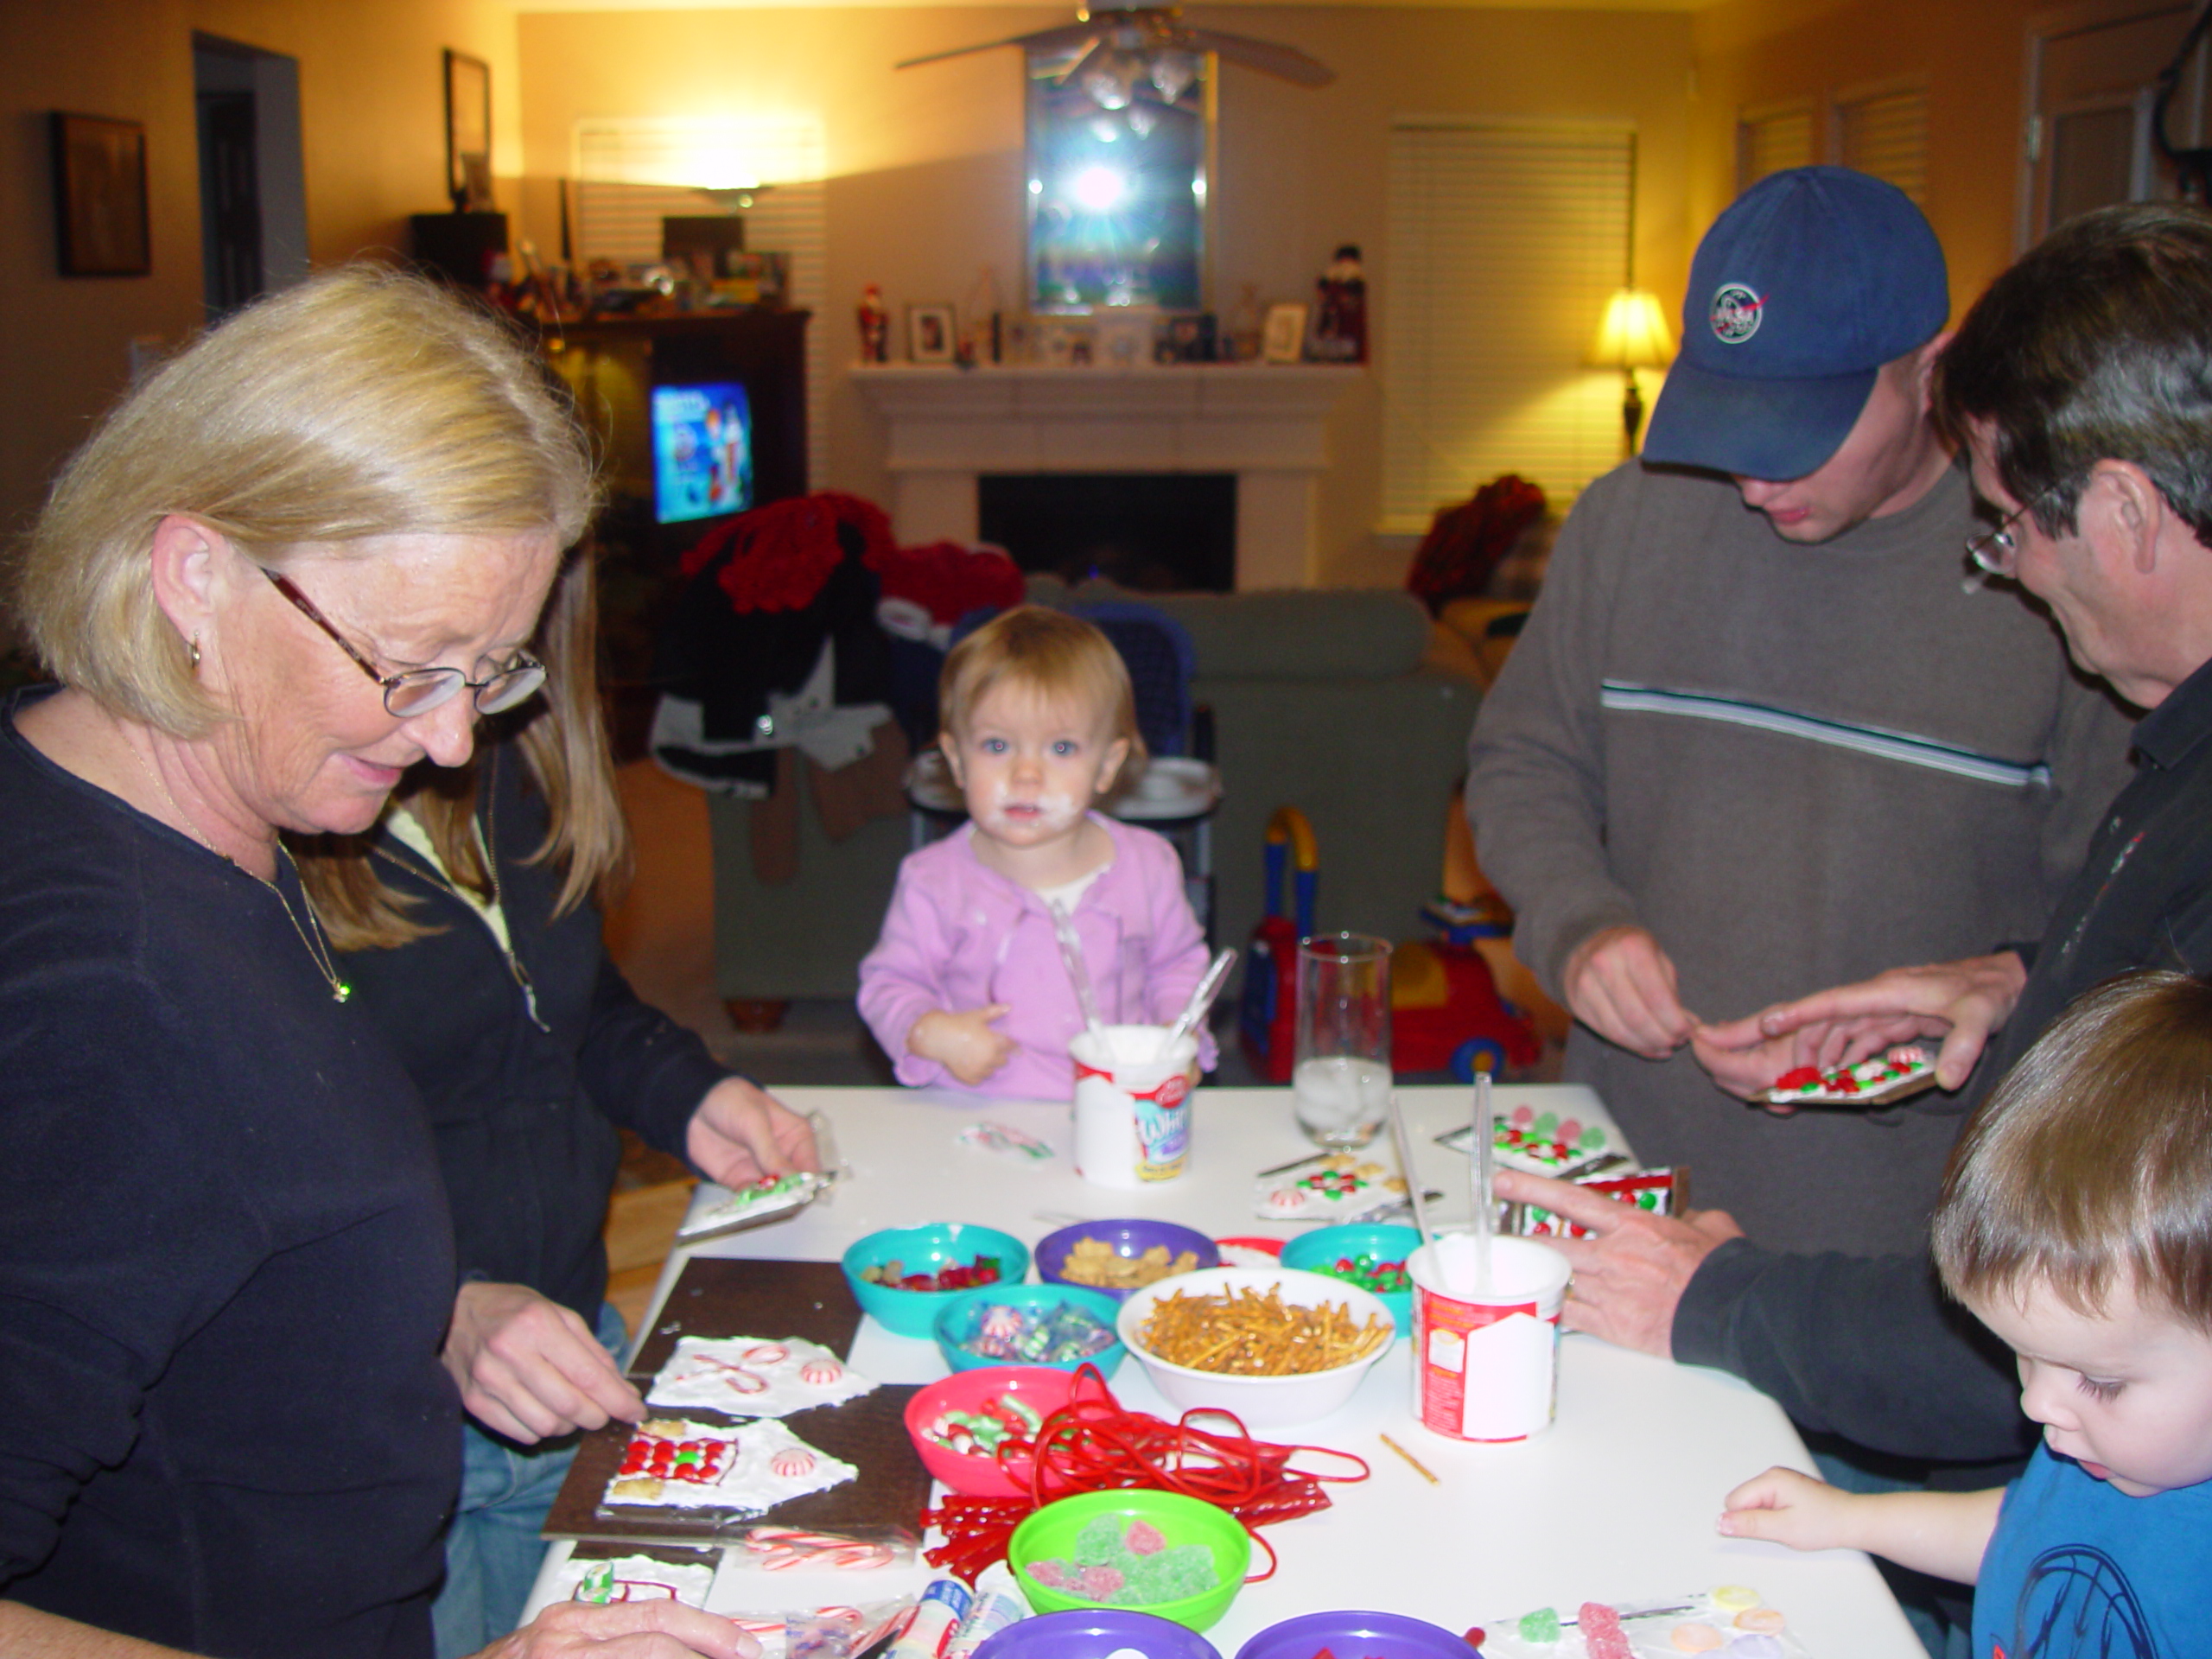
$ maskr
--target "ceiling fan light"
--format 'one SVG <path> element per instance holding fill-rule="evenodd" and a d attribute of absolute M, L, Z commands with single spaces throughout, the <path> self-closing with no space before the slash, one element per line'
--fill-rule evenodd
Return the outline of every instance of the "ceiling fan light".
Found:
<path fill-rule="evenodd" d="M 1200 64 L 1193 54 L 1178 50 L 1164 49 L 1154 53 L 1151 57 L 1149 79 L 1164 103 L 1173 105 L 1197 78 Z"/>
<path fill-rule="evenodd" d="M 1118 54 L 1098 54 L 1099 60 L 1082 73 L 1081 88 L 1100 109 L 1116 112 L 1128 106 L 1132 98 L 1134 76 L 1130 73 L 1128 60 Z"/>

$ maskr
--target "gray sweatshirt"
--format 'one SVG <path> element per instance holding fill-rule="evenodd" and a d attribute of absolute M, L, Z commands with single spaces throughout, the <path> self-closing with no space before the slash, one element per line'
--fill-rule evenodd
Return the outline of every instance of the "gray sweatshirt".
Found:
<path fill-rule="evenodd" d="M 1479 715 L 1471 741 L 1468 802 L 1482 867 L 1517 912 L 1516 950 L 1555 996 L 1573 948 L 1600 928 L 1635 923 L 1650 930 L 1677 967 L 1682 1005 L 1715 1021 L 1900 964 L 1961 957 L 2038 936 L 2100 814 L 2127 776 L 2128 715 L 2069 671 L 2056 630 L 2008 584 L 1968 588 L 1962 540 L 1978 527 L 1963 474 L 1954 470 L 1916 505 L 1815 547 L 1783 541 L 1726 480 L 1626 465 L 1590 487 L 1567 521 L 1528 628 Z M 1778 1119 L 1719 1091 L 1685 1047 L 1665 1063 L 1643 1061 L 1578 1024 L 1568 1044 L 1567 1077 L 1597 1088 L 1646 1162 L 1690 1165 L 1696 1204 L 1729 1209 L 1763 1246 L 1873 1253 L 1918 1248 L 1959 1117 L 1942 1094 L 1881 1112 L 1809 1111 Z"/>

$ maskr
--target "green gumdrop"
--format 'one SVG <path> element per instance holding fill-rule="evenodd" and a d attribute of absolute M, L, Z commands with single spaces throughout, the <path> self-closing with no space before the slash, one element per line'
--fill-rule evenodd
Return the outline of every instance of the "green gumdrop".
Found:
<path fill-rule="evenodd" d="M 1149 1556 L 1137 1557 L 1129 1575 L 1123 1605 L 1147 1605 L 1184 1599 L 1217 1587 L 1221 1580 L 1210 1548 L 1199 1543 L 1169 1547 Z"/>
<path fill-rule="evenodd" d="M 1077 1535 L 1071 1555 L 1077 1567 L 1111 1566 L 1127 1568 L 1128 1563 L 1122 1559 L 1129 1554 L 1122 1542 L 1122 1517 L 1101 1515 L 1086 1522 Z"/>
<path fill-rule="evenodd" d="M 1544 1607 L 1522 1616 L 1518 1623 L 1518 1633 L 1522 1641 L 1533 1643 L 1552 1643 L 1560 1641 L 1561 1632 L 1559 1617 L 1555 1610 L 1550 1607 Z"/>
<path fill-rule="evenodd" d="M 1559 1122 L 1558 1115 L 1554 1112 L 1546 1111 L 1538 1116 L 1531 1127 L 1532 1133 L 1539 1138 L 1548 1140 L 1555 1136 Z"/>
<path fill-rule="evenodd" d="M 1593 1125 L 1584 1131 L 1576 1144 L 1580 1148 L 1593 1149 L 1604 1145 L 1606 1139 L 1605 1131 L 1600 1127 Z"/>

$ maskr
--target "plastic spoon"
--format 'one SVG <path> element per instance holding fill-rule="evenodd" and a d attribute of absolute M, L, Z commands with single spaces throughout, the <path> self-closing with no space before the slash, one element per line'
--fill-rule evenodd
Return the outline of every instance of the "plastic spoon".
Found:
<path fill-rule="evenodd" d="M 1433 1243 L 1433 1236 L 1427 1220 L 1422 1184 L 1415 1176 L 1410 1149 L 1410 1141 L 1400 1103 L 1394 1090 L 1391 1094 L 1389 1110 L 1393 1136 L 1415 1225 L 1424 1245 Z"/>
<path fill-rule="evenodd" d="M 1491 1093 L 1491 1081 L 1489 1072 L 1478 1071 L 1475 1080 L 1471 1173 L 1473 1192 L 1473 1236 L 1476 1246 L 1477 1290 L 1486 1294 L 1490 1289 L 1491 1272 L 1491 1243 L 1495 1230 L 1495 1129 Z"/>
<path fill-rule="evenodd" d="M 1103 1040 L 1104 1027 L 1099 1016 L 1079 938 L 1067 911 L 1056 902 L 1050 906 L 1055 934 L 1065 966 L 1070 976 L 1079 1008 L 1090 1033 Z"/>
<path fill-rule="evenodd" d="M 1171 1027 L 1163 1046 L 1163 1053 L 1192 1033 L 1206 1014 L 1217 996 L 1227 974 L 1237 958 L 1236 950 L 1231 948 L 1222 950 L 1209 966 L 1174 1024 Z"/>

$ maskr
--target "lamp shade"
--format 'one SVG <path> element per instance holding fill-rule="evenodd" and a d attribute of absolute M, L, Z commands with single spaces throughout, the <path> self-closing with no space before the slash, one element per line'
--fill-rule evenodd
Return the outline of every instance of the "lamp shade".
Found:
<path fill-rule="evenodd" d="M 1629 369 L 1665 367 L 1676 353 L 1674 339 L 1656 296 L 1647 290 L 1623 289 L 1611 295 L 1589 353 L 1591 365 Z"/>

